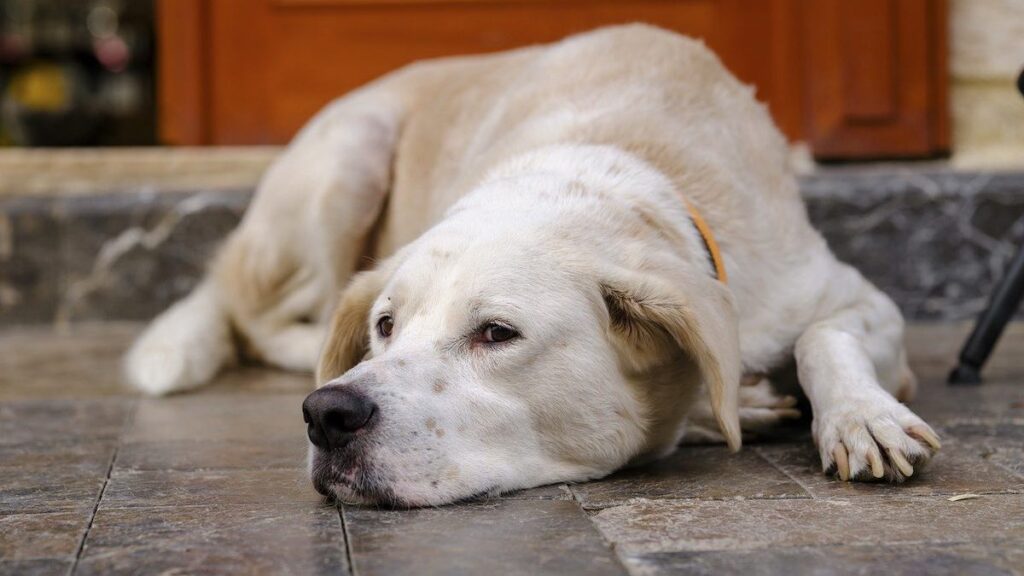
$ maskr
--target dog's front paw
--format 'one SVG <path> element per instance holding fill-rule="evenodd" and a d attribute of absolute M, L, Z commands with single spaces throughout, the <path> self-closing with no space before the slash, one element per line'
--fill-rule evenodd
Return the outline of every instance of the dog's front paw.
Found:
<path fill-rule="evenodd" d="M 940 447 L 938 436 L 923 420 L 886 393 L 881 392 L 848 400 L 815 414 L 813 429 L 815 440 L 820 451 L 824 472 L 837 474 L 841 480 L 861 480 L 886 479 L 892 482 L 901 482 L 923 468 Z"/>

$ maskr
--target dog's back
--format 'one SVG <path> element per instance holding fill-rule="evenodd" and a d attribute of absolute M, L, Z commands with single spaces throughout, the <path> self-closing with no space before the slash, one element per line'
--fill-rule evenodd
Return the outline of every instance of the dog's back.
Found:
<path fill-rule="evenodd" d="M 398 74 L 411 78 L 418 92 L 415 108 L 404 123 L 396 157 L 395 175 L 379 257 L 411 241 L 498 164 L 521 153 L 552 144 L 594 144 L 615 146 L 639 156 L 670 177 L 692 202 L 706 206 L 706 218 L 724 236 L 755 231 L 777 211 L 802 210 L 788 164 L 789 148 L 764 107 L 753 98 L 753 89 L 738 82 L 701 42 L 645 24 L 610 27 L 572 37 L 555 44 L 496 54 L 419 63 Z M 750 212 L 762 217 L 748 221 Z M 769 233 L 778 227 L 764 226 Z"/>

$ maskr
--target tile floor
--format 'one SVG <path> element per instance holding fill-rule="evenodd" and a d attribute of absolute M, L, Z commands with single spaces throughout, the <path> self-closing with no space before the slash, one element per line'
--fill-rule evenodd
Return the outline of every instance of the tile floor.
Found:
<path fill-rule="evenodd" d="M 903 486 L 843 484 L 822 476 L 808 434 L 798 427 L 729 456 L 722 447 L 690 446 L 661 463 L 588 484 L 549 487 L 453 506 L 407 511 L 328 506 L 313 492 L 304 473 L 305 441 L 299 406 L 311 383 L 308 377 L 252 368 L 233 371 L 200 392 L 163 399 L 140 399 L 119 385 L 117 358 L 138 327 L 129 324 L 83 325 L 66 334 L 43 328 L 0 329 L 0 574 L 186 573 L 525 574 L 813 573 L 818 574 L 1024 574 L 1024 326 L 1014 325 L 1003 341 L 980 388 L 948 388 L 941 382 L 966 328 L 959 325 L 918 325 L 911 328 L 912 359 L 925 385 L 914 408 L 943 434 L 945 447 L 926 474 Z M 976 493 L 982 497 L 950 503 L 950 495 Z"/>

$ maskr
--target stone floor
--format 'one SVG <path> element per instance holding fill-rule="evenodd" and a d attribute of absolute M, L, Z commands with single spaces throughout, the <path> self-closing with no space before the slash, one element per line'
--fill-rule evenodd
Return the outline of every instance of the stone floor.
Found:
<path fill-rule="evenodd" d="M 201 572 L 407 574 L 537 574 L 800 573 L 971 574 L 1024 574 L 1024 325 L 1013 326 L 990 365 L 988 383 L 979 388 L 947 388 L 941 381 L 965 332 L 963 325 L 916 325 L 911 331 L 912 362 L 925 383 L 915 409 L 944 435 L 944 448 L 928 472 L 903 486 L 843 484 L 821 475 L 809 436 L 800 427 L 751 445 L 732 457 L 718 446 L 688 446 L 661 463 L 587 484 L 554 486 L 453 506 L 407 511 L 327 506 L 312 490 L 304 472 L 305 440 L 299 406 L 310 385 L 310 378 L 251 368 L 232 372 L 201 392 L 164 399 L 140 399 L 118 385 L 117 358 L 137 326 L 85 324 L 64 335 L 45 328 L 0 329 L 0 574 Z M 951 502 L 949 497 L 969 493 L 978 497 Z"/>

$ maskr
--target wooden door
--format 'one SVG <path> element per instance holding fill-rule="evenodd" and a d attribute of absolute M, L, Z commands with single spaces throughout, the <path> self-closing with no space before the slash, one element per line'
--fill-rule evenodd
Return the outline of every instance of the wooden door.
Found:
<path fill-rule="evenodd" d="M 947 150 L 949 137 L 947 101 L 946 32 L 945 4 L 928 0 L 815 0 L 806 2 L 801 34 L 806 47 L 801 50 L 807 115 L 804 133 L 818 157 L 854 158 L 930 156 Z"/>
<path fill-rule="evenodd" d="M 785 133 L 793 139 L 805 139 L 821 157 L 926 156 L 945 150 L 945 76 L 929 68 L 940 63 L 934 51 L 944 46 L 944 0 L 869 0 L 870 10 L 837 0 L 329 0 L 158 0 L 160 127 L 164 141 L 176 144 L 282 144 L 327 101 L 392 69 L 417 59 L 501 50 L 555 39 L 605 24 L 644 21 L 705 39 L 735 74 L 754 85 Z"/>

